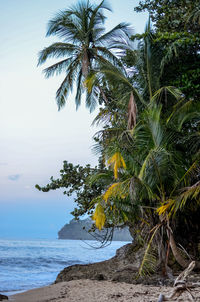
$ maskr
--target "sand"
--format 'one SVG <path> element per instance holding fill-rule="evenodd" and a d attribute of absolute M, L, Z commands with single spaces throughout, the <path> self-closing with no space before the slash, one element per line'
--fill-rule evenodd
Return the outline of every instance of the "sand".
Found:
<path fill-rule="evenodd" d="M 164 286 L 156 287 L 145 285 L 137 285 L 107 281 L 85 280 L 73 280 L 68 282 L 62 282 L 45 287 L 32 290 L 22 293 L 10 296 L 8 301 L 19 302 L 79 302 L 77 301 L 86 302 L 102 302 L 106 301 L 115 302 L 113 301 L 122 302 L 157 302 L 160 293 L 169 294 L 173 288 Z M 196 298 L 196 301 L 200 301 L 200 293 L 199 289 L 192 291 Z M 189 301 L 186 296 L 182 295 L 180 301 Z M 172 302 L 176 300 L 171 300 Z"/>

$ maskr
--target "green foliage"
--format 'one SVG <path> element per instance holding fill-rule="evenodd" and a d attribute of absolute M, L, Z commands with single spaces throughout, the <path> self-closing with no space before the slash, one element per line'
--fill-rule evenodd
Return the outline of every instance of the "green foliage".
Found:
<path fill-rule="evenodd" d="M 157 225 L 153 231 L 152 229 L 153 234 L 151 235 L 146 247 L 143 259 L 140 266 L 138 273 L 139 276 L 144 276 L 152 274 L 156 270 L 157 258 L 157 252 L 154 245 L 153 247 L 154 238 L 156 234 L 160 227 L 160 225 Z"/>
<path fill-rule="evenodd" d="M 135 8 L 136 11 L 139 12 L 146 10 L 149 12 L 151 18 L 155 25 L 157 29 L 163 32 L 179 32 L 184 29 L 188 32 L 199 32 L 198 16 L 199 8 L 199 0 L 192 0 L 194 1 L 186 0 L 143 0 L 145 1 L 140 1 L 138 7 Z"/>
<path fill-rule="evenodd" d="M 91 184 L 89 183 L 89 179 L 91 175 L 95 175 L 97 172 L 104 171 L 102 164 L 99 165 L 99 167 L 92 168 L 89 164 L 84 167 L 78 165 L 74 165 L 65 161 L 64 161 L 62 170 L 60 170 L 60 178 L 56 179 L 52 178 L 50 183 L 43 187 L 36 185 L 36 188 L 41 191 L 46 192 L 53 190 L 60 189 L 64 189 L 63 194 L 74 197 L 74 200 L 77 206 L 72 213 L 76 218 L 87 213 L 92 215 L 94 207 L 95 206 L 91 207 L 91 201 L 96 197 L 101 194 L 105 185 L 104 180 L 102 179 L 97 180 Z"/>
<path fill-rule="evenodd" d="M 103 22 L 105 18 L 102 11 L 105 7 L 103 0 L 98 7 L 90 6 L 89 15 L 84 15 L 87 10 L 85 1 L 76 12 L 81 22 L 72 24 L 71 17 L 74 13 L 74 8 L 61 14 L 50 22 L 48 34 L 57 34 L 62 38 L 65 31 L 66 20 L 71 24 L 67 31 L 66 39 L 74 39 L 72 45 L 65 41 L 64 52 L 62 43 L 57 43 L 44 50 L 41 54 L 39 63 L 43 63 L 48 57 L 57 57 L 76 53 L 76 59 L 68 57 L 61 62 L 45 71 L 47 76 L 61 72 L 67 68 L 67 75 L 62 94 L 66 98 L 68 88 L 72 88 L 74 80 L 78 79 L 77 96 L 78 105 L 81 98 L 83 83 L 88 90 L 87 104 L 91 107 L 90 96 L 96 97 L 101 106 L 93 124 L 102 125 L 102 129 L 94 135 L 94 150 L 100 157 L 100 166 L 93 168 L 89 165 L 83 167 L 65 162 L 59 179 L 55 180 L 52 176 L 50 184 L 44 187 L 36 186 L 39 190 L 46 192 L 53 189 L 65 188 L 64 194 L 70 196 L 74 194 L 77 207 L 72 214 L 77 218 L 86 213 L 92 216 L 100 230 L 103 226 L 134 225 L 141 225 L 139 236 L 144 244 L 146 240 L 146 250 L 140 269 L 140 275 L 147 274 L 156 269 L 156 255 L 157 235 L 161 239 L 166 253 L 166 240 L 170 224 L 176 238 L 192 255 L 197 256 L 197 247 L 192 250 L 193 242 L 199 242 L 199 224 L 197 216 L 200 211 L 200 109 L 199 105 L 200 91 L 199 13 L 196 7 L 197 1 L 146 0 L 140 3 L 137 12 L 147 8 L 154 23 L 153 30 L 149 19 L 144 34 L 132 36 L 130 41 L 127 25 L 123 23 L 104 35 Z M 120 48 L 121 59 L 112 54 L 111 49 Z M 132 125 L 128 126 L 130 112 L 132 116 Z M 84 34 L 84 44 L 79 43 Z M 85 28 L 87 28 L 90 35 L 86 35 Z M 191 231 L 195 233 L 190 241 Z M 132 100 L 132 113 L 129 107 Z M 180 235 L 183 229 L 184 238 Z M 120 39 L 116 40 L 116 33 Z M 110 165 L 106 166 L 107 159 Z M 150 239 L 146 239 L 150 233 Z"/>
<path fill-rule="evenodd" d="M 200 58 L 199 51 L 200 39 L 199 35 L 200 27 L 199 19 L 200 13 L 199 4 L 198 0 L 193 1 L 183 0 L 178 1 L 174 0 L 171 1 L 167 0 L 159 0 L 153 1 L 147 0 L 145 1 L 140 1 L 139 6 L 135 10 L 139 12 L 144 10 L 148 11 L 154 24 L 155 31 L 154 38 L 154 42 L 159 44 L 162 48 L 162 73 L 160 82 L 162 86 L 171 85 L 179 88 L 187 98 L 192 98 L 199 101 L 200 94 L 199 85 L 200 79 L 199 68 Z M 137 38 L 142 39 L 138 35 Z"/>

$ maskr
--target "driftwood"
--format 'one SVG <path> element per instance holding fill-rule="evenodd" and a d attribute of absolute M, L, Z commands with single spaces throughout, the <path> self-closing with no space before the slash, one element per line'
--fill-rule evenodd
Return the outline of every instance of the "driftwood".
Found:
<path fill-rule="evenodd" d="M 163 295 L 165 294 L 160 294 L 158 301 L 158 302 L 167 301 L 171 301 L 172 298 L 176 299 L 181 296 L 183 292 L 186 292 L 188 296 L 188 301 L 192 301 L 193 302 L 195 301 L 195 297 L 193 295 L 190 289 L 199 286 L 200 286 L 200 283 L 194 283 L 188 284 L 187 282 L 187 278 L 188 276 L 194 268 L 195 266 L 195 261 L 192 261 L 186 269 L 175 279 L 174 284 L 174 288 L 169 296 Z"/>

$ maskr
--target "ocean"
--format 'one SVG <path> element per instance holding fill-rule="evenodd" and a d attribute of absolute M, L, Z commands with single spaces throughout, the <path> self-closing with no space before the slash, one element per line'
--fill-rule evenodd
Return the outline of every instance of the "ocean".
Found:
<path fill-rule="evenodd" d="M 114 256 L 117 249 L 127 243 L 125 242 L 119 242 L 115 241 L 105 248 L 95 249 L 88 246 L 87 243 L 94 246 L 97 244 L 93 241 L 88 241 L 84 242 L 79 240 L 33 240 L 6 240 L 0 239 L 0 293 L 3 294 L 9 295 L 35 288 L 48 285 L 54 282 L 59 272 L 65 267 L 75 264 L 84 264 L 102 261 L 110 258 Z"/>

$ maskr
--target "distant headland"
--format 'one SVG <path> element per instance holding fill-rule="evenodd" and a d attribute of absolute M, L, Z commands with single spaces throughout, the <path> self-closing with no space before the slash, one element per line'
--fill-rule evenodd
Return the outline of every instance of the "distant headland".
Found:
<path fill-rule="evenodd" d="M 78 221 L 74 219 L 69 222 L 69 224 L 65 224 L 58 233 L 58 239 L 63 239 L 84 240 L 95 240 L 94 236 L 99 236 L 97 235 L 103 236 L 103 234 L 107 231 L 103 230 L 101 231 L 97 230 L 89 232 L 89 231 L 92 227 L 93 223 L 91 219 L 89 218 L 82 220 L 78 220 Z M 130 234 L 128 227 L 118 228 L 120 227 L 114 229 L 113 239 L 111 240 L 118 241 L 132 241 L 133 239 L 131 235 Z"/>

